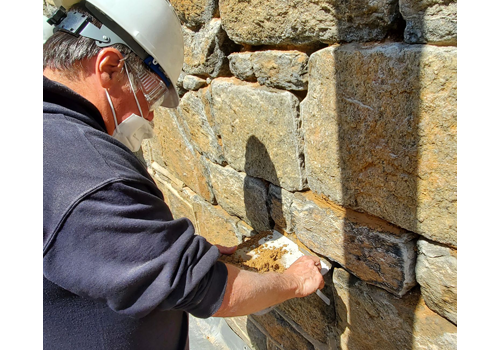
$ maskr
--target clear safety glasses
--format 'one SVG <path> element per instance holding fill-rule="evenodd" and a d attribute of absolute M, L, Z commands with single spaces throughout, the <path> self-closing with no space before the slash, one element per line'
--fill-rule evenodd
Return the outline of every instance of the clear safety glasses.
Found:
<path fill-rule="evenodd" d="M 154 73 L 148 70 L 144 70 L 141 72 L 134 72 L 133 76 L 135 76 L 139 86 L 145 97 L 149 107 L 149 112 L 153 111 L 159 107 L 163 102 L 165 93 L 167 92 L 167 87 L 165 83 Z"/>

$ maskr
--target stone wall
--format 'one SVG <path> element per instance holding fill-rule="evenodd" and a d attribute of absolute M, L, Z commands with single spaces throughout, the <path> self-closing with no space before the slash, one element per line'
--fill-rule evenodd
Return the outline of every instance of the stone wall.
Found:
<path fill-rule="evenodd" d="M 323 293 L 333 301 L 327 306 L 316 294 L 286 302 L 266 314 L 225 319 L 231 328 L 253 349 L 456 349 L 457 343 L 457 5 L 455 0 L 288 0 L 170 0 L 184 26 L 185 62 L 177 87 L 182 97 L 179 108 L 155 113 L 155 138 L 143 142 L 142 155 L 175 217 L 189 217 L 199 233 L 213 243 L 233 245 L 258 232 L 275 229 L 289 233 L 303 245 L 332 263 Z"/>

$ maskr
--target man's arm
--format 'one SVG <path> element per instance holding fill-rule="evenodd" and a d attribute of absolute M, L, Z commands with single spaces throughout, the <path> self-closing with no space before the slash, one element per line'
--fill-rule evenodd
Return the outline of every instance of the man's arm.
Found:
<path fill-rule="evenodd" d="M 246 315 L 260 311 L 266 308 L 283 302 L 289 299 L 297 297 L 304 297 L 314 292 L 318 289 L 322 289 L 324 285 L 324 281 L 320 271 L 321 267 L 319 258 L 311 256 L 303 256 L 296 261 L 282 274 L 273 272 L 263 273 L 259 273 L 247 271 L 240 269 L 234 265 L 226 264 L 228 272 L 228 278 L 225 292 L 222 303 L 219 309 L 213 316 L 216 317 L 230 317 Z"/>

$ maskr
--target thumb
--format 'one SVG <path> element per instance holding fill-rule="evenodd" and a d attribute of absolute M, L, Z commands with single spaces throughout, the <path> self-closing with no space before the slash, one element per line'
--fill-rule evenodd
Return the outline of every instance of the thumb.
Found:
<path fill-rule="evenodd" d="M 216 244 L 215 246 L 219 249 L 220 253 L 226 255 L 230 255 L 234 253 L 237 249 L 238 246 L 228 247 Z"/>

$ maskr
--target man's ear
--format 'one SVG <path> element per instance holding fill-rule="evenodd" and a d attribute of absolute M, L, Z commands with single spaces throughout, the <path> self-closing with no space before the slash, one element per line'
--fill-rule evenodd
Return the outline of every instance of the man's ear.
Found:
<path fill-rule="evenodd" d="M 110 88 L 114 84 L 118 83 L 120 79 L 120 73 L 124 65 L 123 60 L 123 55 L 115 48 L 108 47 L 102 49 L 99 53 L 97 57 L 95 69 L 97 75 L 101 85 L 104 89 Z"/>

